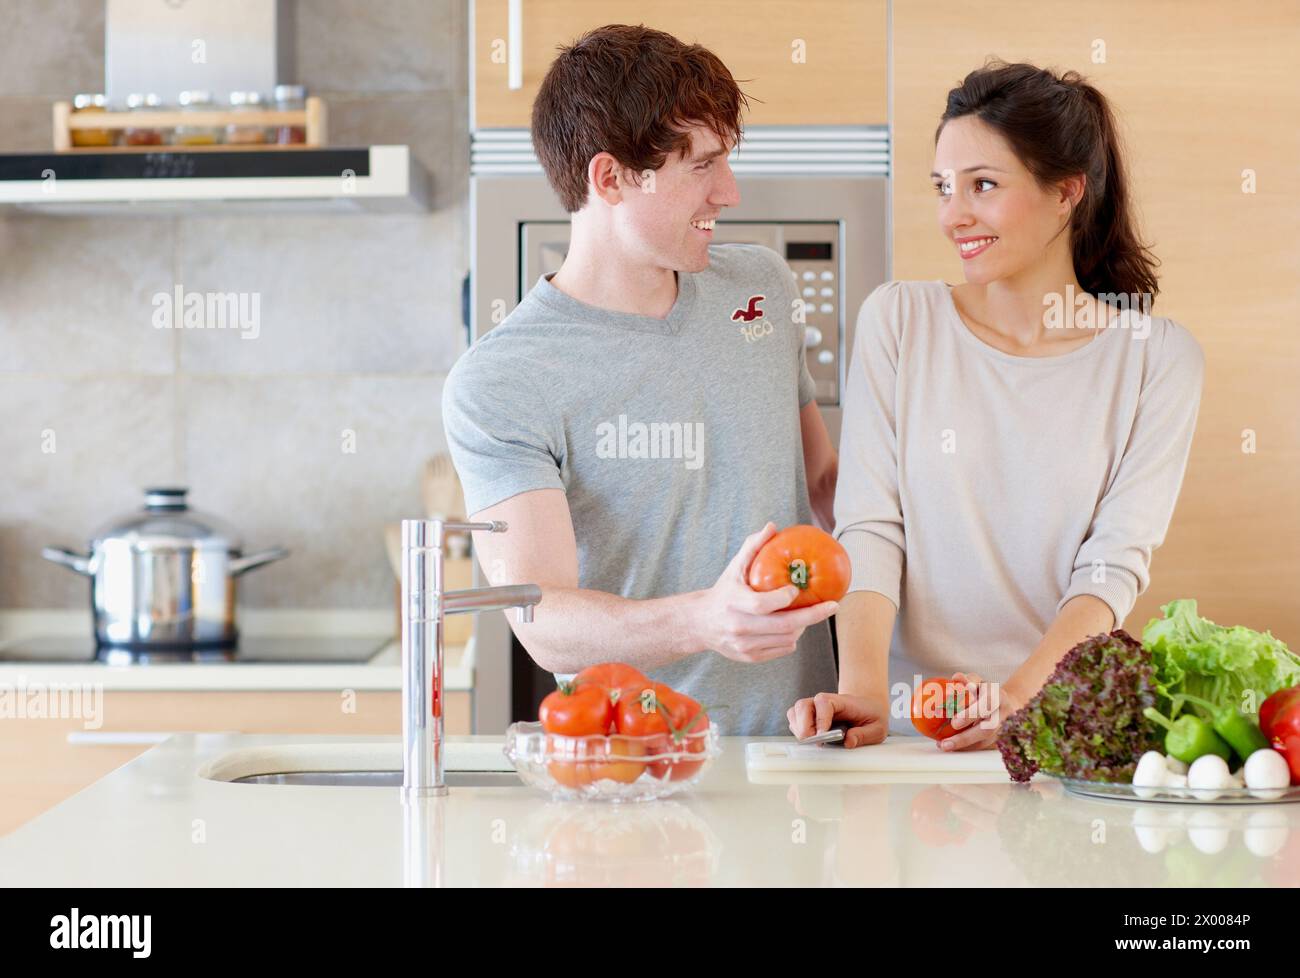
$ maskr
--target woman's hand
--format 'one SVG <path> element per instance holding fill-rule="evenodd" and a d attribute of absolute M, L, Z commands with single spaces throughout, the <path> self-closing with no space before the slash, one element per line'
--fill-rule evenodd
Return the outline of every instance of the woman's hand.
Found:
<path fill-rule="evenodd" d="M 950 719 L 950 725 L 956 734 L 938 742 L 941 750 L 971 750 L 990 749 L 996 746 L 996 740 L 1000 727 L 1004 721 L 1024 705 L 1004 684 L 988 683 L 977 675 L 958 672 L 952 676 L 955 681 L 964 682 L 969 693 L 968 706 Z"/>
<path fill-rule="evenodd" d="M 888 733 L 889 712 L 887 703 L 872 698 L 824 692 L 811 697 L 798 700 L 787 712 L 789 727 L 796 739 L 803 739 L 828 730 L 836 720 L 846 721 L 853 725 L 845 733 L 843 747 L 850 748 L 883 742 Z"/>

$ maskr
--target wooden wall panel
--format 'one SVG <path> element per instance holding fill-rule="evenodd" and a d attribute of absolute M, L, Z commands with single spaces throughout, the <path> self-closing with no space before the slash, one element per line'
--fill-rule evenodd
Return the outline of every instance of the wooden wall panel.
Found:
<path fill-rule="evenodd" d="M 1246 5 L 1201 1 L 1045 0 L 1033 3 L 991 0 L 975 5 L 955 0 L 896 0 L 893 4 L 894 124 L 893 277 L 961 282 L 960 261 L 937 231 L 935 195 L 928 176 L 933 163 L 933 133 L 949 90 L 990 55 L 1083 72 L 1111 98 L 1125 130 L 1136 194 L 1148 236 L 1163 264 L 1156 313 L 1176 319 L 1197 337 L 1207 356 L 1206 384 L 1194 448 L 1174 522 L 1152 565 L 1152 583 L 1126 624 L 1137 632 L 1165 601 L 1183 596 L 1199 599 L 1202 613 L 1222 623 L 1266 628 L 1300 651 L 1300 491 L 1300 194 L 1300 88 L 1293 68 L 1300 60 L 1300 3 L 1271 0 Z M 1242 193 L 1242 170 L 1257 173 L 1257 193 Z M 1257 452 L 1242 453 L 1243 429 L 1256 432 Z M 1091 63 L 1095 40 L 1105 44 L 1105 63 Z"/>
<path fill-rule="evenodd" d="M 493 43 L 507 39 L 507 0 L 476 0 L 473 63 L 477 127 L 528 127 L 533 99 L 559 44 L 567 44 L 587 30 L 613 23 L 642 24 L 671 33 L 686 42 L 704 44 L 724 61 L 747 95 L 755 96 L 746 123 L 762 125 L 884 124 L 887 120 L 886 0 L 707 0 L 663 0 L 650 4 L 636 0 L 523 0 L 523 89 L 512 91 L 507 88 L 507 64 L 493 60 Z M 790 56 L 795 38 L 806 42 L 807 61 L 795 64 Z"/>

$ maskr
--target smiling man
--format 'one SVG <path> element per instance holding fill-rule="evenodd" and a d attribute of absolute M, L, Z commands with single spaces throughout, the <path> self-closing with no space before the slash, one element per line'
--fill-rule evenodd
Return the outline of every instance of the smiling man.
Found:
<path fill-rule="evenodd" d="M 533 109 L 532 140 L 550 182 L 572 219 L 571 247 L 559 272 L 540 278 L 511 315 L 471 346 L 449 375 L 442 404 L 448 440 L 474 520 L 506 520 L 508 534 L 476 534 L 475 550 L 491 584 L 537 582 L 544 595 L 531 624 L 511 624 L 538 665 L 562 675 L 605 661 L 624 661 L 703 702 L 726 734 L 785 734 L 788 703 L 836 682 L 829 626 L 833 602 L 784 612 L 797 590 L 754 593 L 743 579 L 751 558 L 780 525 L 830 520 L 838 461 L 813 397 L 792 275 L 779 255 L 758 245 L 713 245 L 713 225 L 740 197 L 726 156 L 739 139 L 744 98 L 724 64 L 708 50 L 646 27 L 614 25 L 590 32 L 560 52 L 542 84 Z"/>

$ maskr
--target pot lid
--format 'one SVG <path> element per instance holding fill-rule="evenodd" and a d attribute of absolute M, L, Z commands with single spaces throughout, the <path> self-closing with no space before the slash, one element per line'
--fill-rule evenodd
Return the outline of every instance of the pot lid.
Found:
<path fill-rule="evenodd" d="M 145 504 L 140 510 L 116 518 L 99 529 L 92 537 L 92 549 L 100 543 L 112 540 L 127 540 L 136 546 L 147 545 L 216 548 L 239 552 L 240 541 L 233 527 L 221 519 L 190 508 L 186 500 L 188 489 L 183 487 L 145 488 Z"/>

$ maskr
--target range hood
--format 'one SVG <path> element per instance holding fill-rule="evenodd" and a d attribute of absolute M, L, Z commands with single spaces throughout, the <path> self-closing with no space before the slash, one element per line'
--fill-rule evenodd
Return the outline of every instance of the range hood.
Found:
<path fill-rule="evenodd" d="M 143 111 L 74 114 L 66 102 L 54 102 L 51 152 L 0 155 L 0 212 L 85 215 L 305 211 L 333 213 L 428 210 L 430 177 L 405 145 L 330 147 L 326 134 L 326 107 L 320 98 L 308 97 L 301 108 L 276 107 L 234 114 L 217 110 L 234 91 L 270 94 L 279 83 L 295 81 L 295 0 L 105 0 L 105 99 L 112 108 L 120 107 L 131 93 L 153 93 L 162 107 L 183 104 L 180 91 L 201 91 L 212 100 L 212 110 L 194 114 L 163 108 Z M 301 126 L 307 138 L 289 147 L 257 142 L 137 145 L 77 142 L 75 129 L 120 130 L 132 126 L 169 131 L 200 120 L 219 131 L 236 119 L 249 127 Z"/>
<path fill-rule="evenodd" d="M 161 147 L 149 153 L 93 152 L 22 154 L 0 154 L 0 210 L 75 215 L 195 213 L 213 211 L 407 212 L 428 209 L 430 177 L 406 145 L 380 145 L 356 148 L 309 148 L 285 150 L 188 151 L 181 147 Z"/>

